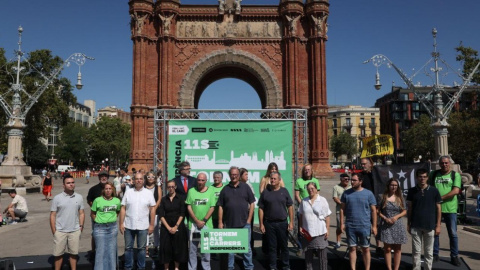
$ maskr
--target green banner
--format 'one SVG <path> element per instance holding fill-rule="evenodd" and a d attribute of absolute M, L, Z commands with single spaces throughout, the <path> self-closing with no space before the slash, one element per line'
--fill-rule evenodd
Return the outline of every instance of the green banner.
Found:
<path fill-rule="evenodd" d="M 168 151 L 168 178 L 171 179 L 178 175 L 177 165 L 183 161 L 188 161 L 191 165 L 191 175 L 195 176 L 201 172 L 207 173 L 209 183 L 213 184 L 213 173 L 220 170 L 223 174 L 225 183 L 229 182 L 228 170 L 232 166 L 248 169 L 248 178 L 254 189 L 257 200 L 260 196 L 259 191 L 259 184 L 267 169 L 269 163 L 275 162 L 278 166 L 286 187 L 292 196 L 292 161 L 293 131 L 292 122 L 288 121 L 180 121 L 169 121 Z"/>
<path fill-rule="evenodd" d="M 248 235 L 248 229 L 205 229 L 201 231 L 201 253 L 247 253 L 249 248 Z"/>

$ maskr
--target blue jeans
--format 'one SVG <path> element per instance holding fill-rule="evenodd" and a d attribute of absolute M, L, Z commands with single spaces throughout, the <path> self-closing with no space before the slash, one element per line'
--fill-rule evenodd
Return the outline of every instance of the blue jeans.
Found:
<path fill-rule="evenodd" d="M 264 223 L 266 232 L 266 236 L 268 240 L 269 244 L 269 269 L 277 269 L 277 244 L 279 248 L 281 253 L 280 255 L 283 265 L 283 269 L 290 269 L 289 264 L 288 239 L 288 225 L 287 221 L 275 222 L 271 222 L 265 219 Z"/>
<path fill-rule="evenodd" d="M 246 270 L 250 270 L 254 269 L 254 267 L 252 255 L 252 251 L 249 244 L 248 245 L 248 253 L 244 253 L 242 254 L 243 258 L 244 269 Z M 234 268 L 234 253 L 229 253 L 228 256 L 228 268 L 229 270 L 233 270 Z M 251 225 L 247 223 L 243 228 L 249 229 L 248 230 L 248 244 L 250 241 L 250 235 Z"/>
<path fill-rule="evenodd" d="M 197 269 L 197 254 L 198 246 L 200 243 L 200 241 L 192 241 L 190 242 L 189 251 L 189 256 L 188 269 Z M 201 262 L 203 270 L 209 270 L 211 269 L 210 264 L 210 253 L 201 253 Z M 205 226 L 201 229 L 209 229 L 207 228 L 209 227 Z M 188 235 L 190 235 L 191 231 L 189 229 L 188 231 Z"/>
<path fill-rule="evenodd" d="M 140 269 L 145 269 L 146 251 L 146 244 L 147 240 L 148 230 L 132 230 L 125 228 L 124 236 L 125 242 L 125 269 L 130 270 L 133 268 L 134 258 L 133 249 L 135 237 L 137 238 L 137 247 L 138 251 L 137 256 L 137 269 L 142 270 Z"/>
<path fill-rule="evenodd" d="M 93 235 L 95 242 L 96 251 L 95 260 L 95 270 L 105 270 L 109 269 L 113 270 L 116 268 L 117 256 L 117 240 L 118 226 L 116 222 L 104 224 L 96 223 L 93 224 Z"/>
<path fill-rule="evenodd" d="M 442 216 L 444 220 L 447 230 L 449 238 L 450 246 L 450 256 L 453 257 L 457 257 L 458 255 L 458 247 L 457 226 L 457 213 L 442 213 Z M 433 254 L 438 256 L 439 252 L 439 237 L 437 234 L 434 239 L 434 245 Z"/>

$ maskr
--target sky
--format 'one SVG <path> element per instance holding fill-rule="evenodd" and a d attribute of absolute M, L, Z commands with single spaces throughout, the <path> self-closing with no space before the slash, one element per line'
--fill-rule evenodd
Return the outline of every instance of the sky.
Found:
<path fill-rule="evenodd" d="M 379 70 L 383 86 L 380 91 L 374 90 L 376 68 L 371 64 L 362 63 L 376 54 L 384 54 L 409 76 L 420 69 L 430 59 L 433 48 L 432 27 L 437 29 L 437 44 L 442 58 L 455 70 L 461 68 L 461 64 L 455 60 L 455 48 L 461 43 L 480 51 L 480 15 L 480 0 L 453 1 L 449 0 L 396 1 L 386 0 L 330 0 L 330 9 L 328 39 L 326 47 L 327 63 L 327 101 L 329 105 L 358 105 L 372 107 L 377 99 L 390 91 L 392 84 L 404 86 L 402 80 L 393 69 L 383 66 Z M 86 99 L 95 99 L 98 108 L 112 105 L 130 111 L 132 92 L 132 43 L 130 36 L 128 0 L 90 0 L 76 1 L 54 0 L 35 1 L 31 0 L 4 0 L 1 5 L 0 18 L 0 47 L 6 48 L 6 58 L 13 58 L 18 40 L 17 26 L 23 26 L 22 47 L 25 52 L 46 48 L 64 59 L 77 51 L 96 58 L 82 66 L 83 89 L 74 91 L 80 104 Z M 261 109 L 260 101 L 254 90 L 245 82 L 235 79 L 225 79 L 214 82 L 202 95 L 199 104 L 199 109 Z M 75 84 L 78 69 L 75 64 L 61 73 Z M 277 5 L 279 0 L 243 0 L 242 5 L 259 4 Z M 462 81 L 451 72 L 442 78 L 442 83 L 449 85 Z M 181 4 L 218 4 L 218 0 L 181 0 Z M 430 86 L 433 81 L 421 73 L 412 81 Z M 239 101 L 232 105 L 231 100 Z"/>

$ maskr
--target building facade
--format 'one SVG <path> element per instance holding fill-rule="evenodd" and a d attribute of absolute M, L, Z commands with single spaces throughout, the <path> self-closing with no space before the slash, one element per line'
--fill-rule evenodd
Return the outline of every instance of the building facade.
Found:
<path fill-rule="evenodd" d="M 380 134 L 380 110 L 377 108 L 370 108 L 359 106 L 347 105 L 349 106 L 331 106 L 328 110 L 328 134 L 329 138 L 338 135 L 343 131 L 348 133 L 357 140 L 358 149 L 363 148 L 363 138 Z M 335 160 L 333 153 L 331 153 L 329 158 L 330 162 L 341 161 L 347 161 L 345 156 L 341 157 L 340 160 Z"/>
<path fill-rule="evenodd" d="M 99 109 L 98 112 L 98 119 L 102 119 L 100 118 L 105 117 L 119 118 L 125 123 L 131 124 L 131 120 L 130 113 L 118 108 L 115 106 L 107 106 L 107 107 Z"/>
<path fill-rule="evenodd" d="M 70 105 L 69 108 L 69 117 L 74 121 L 78 123 L 79 123 L 85 127 L 89 127 L 91 126 L 95 123 L 96 117 L 95 119 L 96 102 L 93 100 L 86 100 L 85 99 L 84 104 L 77 103 L 74 105 Z"/>

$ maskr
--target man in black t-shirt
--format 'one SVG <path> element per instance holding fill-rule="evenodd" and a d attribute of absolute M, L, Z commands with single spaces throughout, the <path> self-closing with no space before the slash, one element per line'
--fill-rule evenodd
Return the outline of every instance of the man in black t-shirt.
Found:
<path fill-rule="evenodd" d="M 408 216 L 407 229 L 412 237 L 412 249 L 413 269 L 421 269 L 421 253 L 422 243 L 423 241 L 425 262 L 427 269 L 432 269 L 433 257 L 434 236 L 440 234 L 441 218 L 441 197 L 439 192 L 435 187 L 428 185 L 428 172 L 424 169 L 418 169 L 416 172 L 417 184 L 416 186 L 408 190 L 407 201 Z"/>
<path fill-rule="evenodd" d="M 255 198 L 252 191 L 248 185 L 239 181 L 239 169 L 236 167 L 231 167 L 229 171 L 230 183 L 224 187 L 220 193 L 217 205 L 219 207 L 218 212 L 219 223 L 218 225 L 219 229 L 228 228 L 244 228 L 248 229 L 248 234 L 250 238 L 251 222 L 254 209 Z M 252 259 L 252 251 L 249 244 L 248 247 L 248 252 L 242 254 L 243 256 L 244 266 L 245 270 L 252 270 L 254 266 Z M 228 269 L 234 269 L 234 253 L 228 253 Z M 248 243 L 251 241 L 248 238 Z"/>
<path fill-rule="evenodd" d="M 294 221 L 293 206 L 293 201 L 287 189 L 283 187 L 280 187 L 281 176 L 279 172 L 272 172 L 270 177 L 271 184 L 270 189 L 265 189 L 262 193 L 258 202 L 259 210 L 259 215 L 260 229 L 262 233 L 266 234 L 269 244 L 269 269 L 277 269 L 277 245 L 280 249 L 281 255 L 281 260 L 283 264 L 283 269 L 289 269 L 288 232 L 293 230 Z M 287 220 L 288 216 L 291 219 L 289 224 Z"/>

